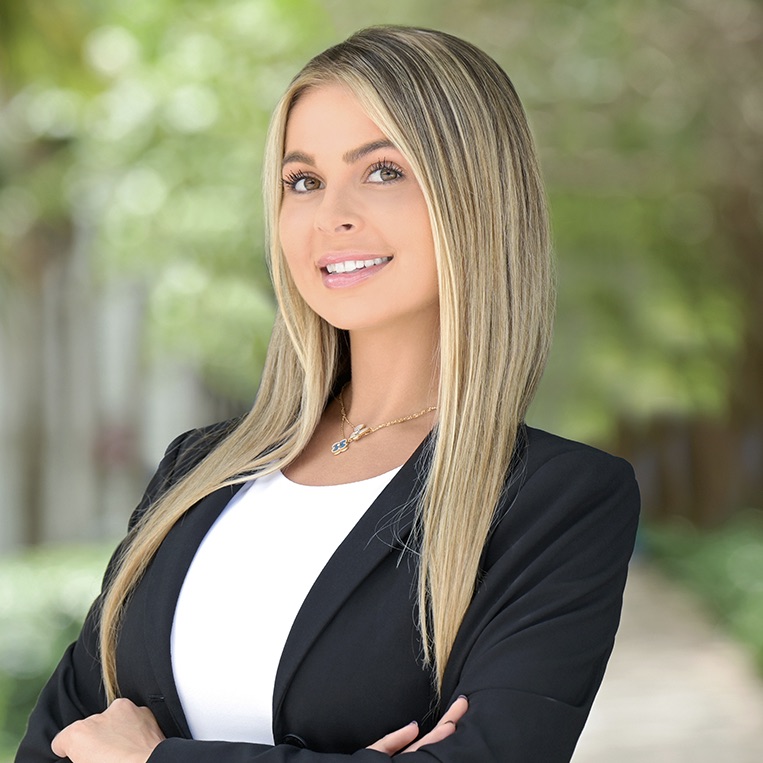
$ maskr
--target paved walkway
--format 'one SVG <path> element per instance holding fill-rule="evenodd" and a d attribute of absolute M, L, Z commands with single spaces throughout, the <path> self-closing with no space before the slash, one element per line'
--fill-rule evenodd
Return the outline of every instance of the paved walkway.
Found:
<path fill-rule="evenodd" d="M 763 763 L 763 681 L 756 675 L 752 659 L 714 624 L 692 597 L 642 561 L 632 565 L 616 647 L 607 674 L 572 763 Z"/>

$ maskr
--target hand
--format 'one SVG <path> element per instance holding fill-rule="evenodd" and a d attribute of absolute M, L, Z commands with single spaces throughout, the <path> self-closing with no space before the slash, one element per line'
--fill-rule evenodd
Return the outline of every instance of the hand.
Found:
<path fill-rule="evenodd" d="M 126 699 L 117 699 L 103 712 L 75 722 L 64 728 L 52 741 L 51 748 L 55 755 L 68 758 L 74 763 L 142 763 L 146 762 L 156 746 L 165 738 L 150 710 L 145 707 L 139 707 Z"/>
<path fill-rule="evenodd" d="M 424 745 L 436 743 L 446 738 L 456 731 L 457 724 L 466 712 L 468 708 L 468 701 L 465 696 L 460 696 L 450 707 L 442 717 L 435 728 L 420 739 L 415 740 L 419 732 L 418 723 L 414 722 L 385 736 L 367 748 L 393 755 L 399 752 L 403 754 L 416 751 Z"/>

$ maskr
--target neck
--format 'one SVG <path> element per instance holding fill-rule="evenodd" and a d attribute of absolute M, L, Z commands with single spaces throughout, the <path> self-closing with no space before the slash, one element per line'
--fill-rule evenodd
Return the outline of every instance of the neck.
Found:
<path fill-rule="evenodd" d="M 439 372 L 437 349 L 437 327 L 423 321 L 414 326 L 407 326 L 404 332 L 395 331 L 351 332 L 350 336 L 352 381 L 344 394 L 348 418 L 372 425 L 390 419 L 411 414 L 437 404 Z"/>

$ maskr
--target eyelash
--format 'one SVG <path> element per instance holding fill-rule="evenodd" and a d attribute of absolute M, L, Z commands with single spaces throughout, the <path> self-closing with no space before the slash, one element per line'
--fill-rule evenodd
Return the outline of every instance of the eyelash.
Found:
<path fill-rule="evenodd" d="M 384 158 L 375 163 L 370 169 L 369 174 L 370 175 L 380 170 L 391 170 L 396 173 L 399 176 L 393 180 L 386 182 L 394 182 L 404 177 L 404 172 L 398 165 Z"/>
<path fill-rule="evenodd" d="M 404 172 L 398 165 L 385 158 L 374 163 L 370 168 L 368 174 L 369 176 L 380 170 L 391 170 L 399 175 L 395 179 L 386 181 L 386 183 L 396 182 L 404 177 Z M 299 181 L 315 177 L 309 173 L 301 170 L 288 174 L 282 181 L 284 187 L 297 193 L 306 193 L 303 191 L 296 191 L 295 186 Z"/>
<path fill-rule="evenodd" d="M 312 178 L 313 176 L 303 171 L 297 171 L 287 175 L 282 181 L 284 187 L 296 192 L 295 187 L 300 180 Z"/>

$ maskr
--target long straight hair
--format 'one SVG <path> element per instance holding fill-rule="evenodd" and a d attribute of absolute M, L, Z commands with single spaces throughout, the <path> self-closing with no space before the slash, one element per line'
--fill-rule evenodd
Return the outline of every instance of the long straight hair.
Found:
<path fill-rule="evenodd" d="M 301 297 L 287 268 L 277 233 L 282 192 L 281 169 L 286 125 L 292 106 L 307 90 L 329 84 L 345 86 L 409 162 L 426 198 L 435 245 L 440 307 L 438 422 L 428 455 L 427 477 L 417 498 L 414 534 L 408 545 L 418 554 L 418 621 L 425 653 L 438 693 L 456 635 L 477 586 L 480 560 L 509 473 L 520 427 L 543 371 L 550 341 L 554 293 L 546 203 L 532 138 L 522 106 L 507 75 L 488 55 L 459 38 L 431 30 L 386 26 L 364 29 L 312 59 L 295 78 L 274 111 L 268 136 L 263 182 L 270 266 L 279 307 L 260 386 L 252 410 L 232 433 L 150 508 L 132 531 L 102 601 L 100 642 L 104 685 L 109 701 L 118 695 L 115 651 L 120 623 L 128 599 L 169 530 L 188 509 L 213 490 L 286 468 L 308 444 L 339 378 L 349 370 L 349 350 L 344 334 L 315 314 Z"/>

